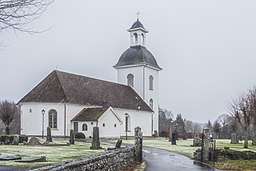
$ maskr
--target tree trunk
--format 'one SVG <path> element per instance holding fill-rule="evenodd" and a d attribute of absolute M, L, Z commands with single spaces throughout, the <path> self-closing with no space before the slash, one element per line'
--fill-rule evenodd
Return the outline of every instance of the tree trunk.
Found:
<path fill-rule="evenodd" d="M 9 130 L 9 126 L 6 126 L 5 131 L 8 136 L 10 134 Z"/>
<path fill-rule="evenodd" d="M 244 148 L 248 148 L 248 130 L 246 127 L 244 130 Z"/>

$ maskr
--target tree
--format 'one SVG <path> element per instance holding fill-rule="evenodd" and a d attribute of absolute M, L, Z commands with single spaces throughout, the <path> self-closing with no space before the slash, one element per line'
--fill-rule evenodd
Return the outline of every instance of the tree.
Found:
<path fill-rule="evenodd" d="M 208 124 L 207 122 L 206 126 L 210 131 L 212 131 L 212 124 L 210 120 L 208 120 Z"/>
<path fill-rule="evenodd" d="M 235 118 L 242 128 L 244 133 L 244 148 L 248 148 L 248 139 L 250 127 L 254 119 L 255 116 L 256 118 L 256 87 L 252 88 L 254 89 L 247 90 L 249 91 L 245 94 L 233 100 L 233 101 L 230 105 L 230 114 Z"/>
<path fill-rule="evenodd" d="M 192 121 L 184 119 L 185 128 L 186 132 L 192 132 Z"/>
<path fill-rule="evenodd" d="M 215 132 L 217 136 L 219 139 L 219 134 L 221 130 L 221 126 L 219 122 L 216 120 L 213 125 L 213 129 L 212 127 L 214 134 Z"/>
<path fill-rule="evenodd" d="M 12 29 L 15 31 L 19 31 L 33 33 L 33 27 L 28 27 L 28 23 L 29 24 L 41 15 L 53 1 L 54 0 L 0 0 L 0 32 L 7 29 Z"/>
<path fill-rule="evenodd" d="M 178 114 L 174 123 L 175 125 L 175 132 L 178 134 L 177 137 L 180 137 L 184 139 L 187 139 L 187 135 L 185 134 L 187 134 L 185 128 L 185 123 L 183 119 L 181 114 Z"/>
<path fill-rule="evenodd" d="M 3 122 L 5 126 L 6 135 L 7 134 L 9 134 L 9 129 L 10 125 L 13 120 L 15 115 L 17 116 L 18 110 L 18 108 L 14 102 L 10 102 L 6 100 L 5 101 L 1 101 L 0 104 L 0 118 Z"/>
<path fill-rule="evenodd" d="M 172 119 L 171 117 L 173 116 L 171 111 L 169 111 L 165 109 L 163 109 L 159 107 L 159 136 L 164 137 L 168 137 L 170 134 L 170 128 Z"/>
<path fill-rule="evenodd" d="M 236 132 L 238 128 L 238 123 L 236 119 L 237 118 L 232 118 L 229 123 L 229 131 L 230 129 L 232 133 L 236 133 Z"/>

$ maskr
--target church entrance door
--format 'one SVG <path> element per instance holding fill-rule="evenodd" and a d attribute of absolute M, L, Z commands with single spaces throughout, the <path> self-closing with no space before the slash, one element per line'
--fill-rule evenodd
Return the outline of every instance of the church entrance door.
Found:
<path fill-rule="evenodd" d="M 74 133 L 78 133 L 78 122 L 74 122 Z"/>

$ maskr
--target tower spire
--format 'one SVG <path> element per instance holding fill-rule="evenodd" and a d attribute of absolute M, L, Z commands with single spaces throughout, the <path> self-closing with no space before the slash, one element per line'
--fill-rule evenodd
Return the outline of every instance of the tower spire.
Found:
<path fill-rule="evenodd" d="M 137 10 L 136 17 L 137 15 L 137 20 L 139 20 L 139 15 L 142 14 L 138 11 Z"/>

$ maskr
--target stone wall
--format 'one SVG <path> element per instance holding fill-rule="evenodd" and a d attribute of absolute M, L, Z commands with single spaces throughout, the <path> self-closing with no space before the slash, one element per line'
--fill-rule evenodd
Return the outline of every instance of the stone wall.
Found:
<path fill-rule="evenodd" d="M 134 163 L 135 163 L 135 147 L 126 147 L 124 148 L 116 149 L 107 151 L 93 155 L 83 158 L 67 161 L 35 169 L 32 171 L 38 171 L 42 170 L 44 171 L 48 170 L 55 171 L 78 171 L 82 170 L 93 171 L 102 170 L 115 171 Z"/>

